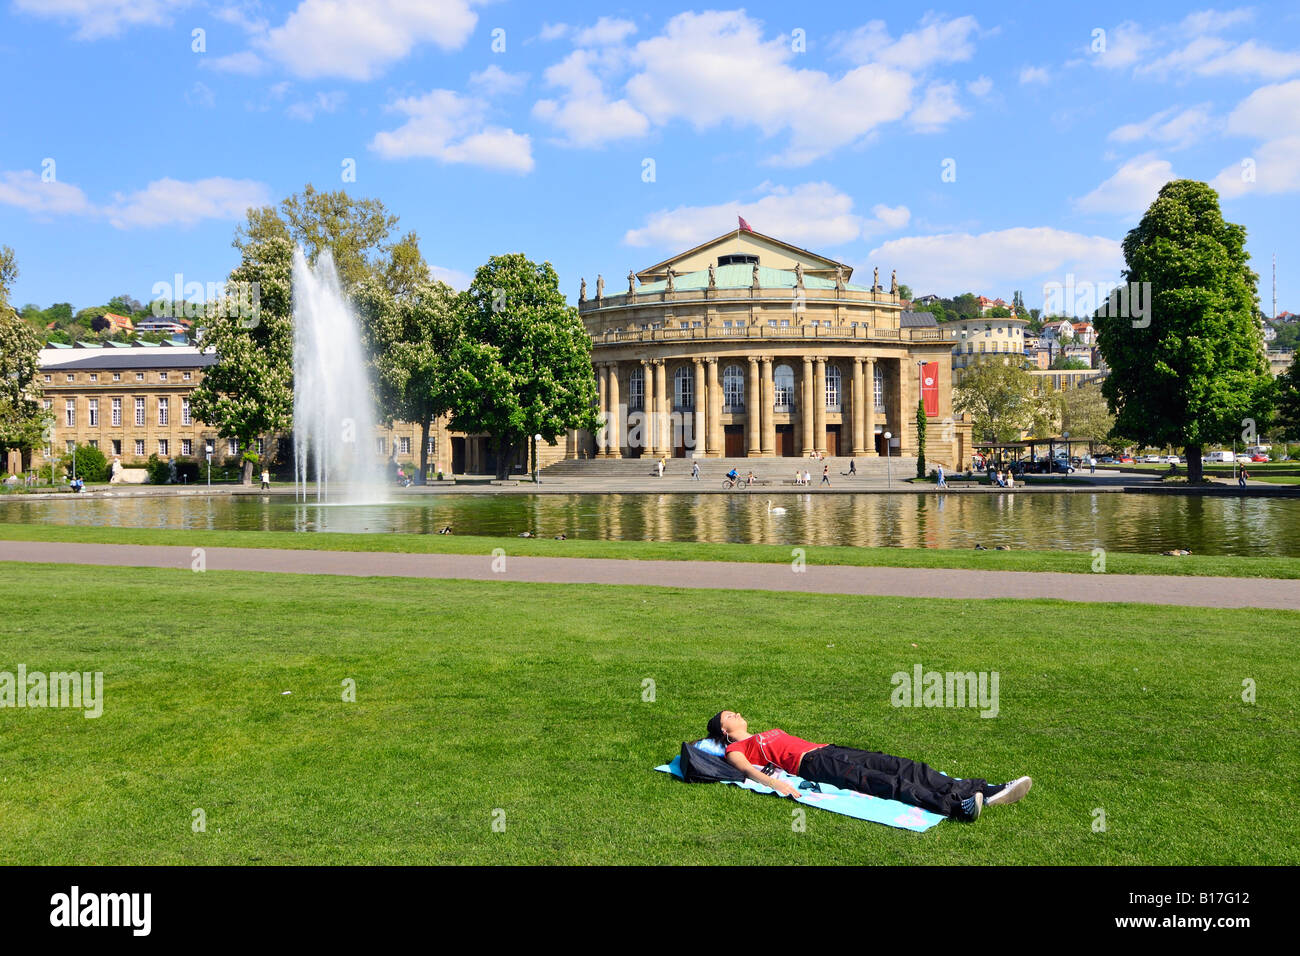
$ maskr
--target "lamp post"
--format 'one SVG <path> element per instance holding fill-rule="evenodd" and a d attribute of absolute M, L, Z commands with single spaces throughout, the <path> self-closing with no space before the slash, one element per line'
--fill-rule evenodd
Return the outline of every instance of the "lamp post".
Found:
<path fill-rule="evenodd" d="M 540 485 L 540 474 L 538 453 L 539 447 L 539 443 L 543 440 L 543 436 L 539 433 L 534 435 L 533 461 L 534 481 L 535 485 Z"/>
<path fill-rule="evenodd" d="M 209 489 L 211 484 L 211 462 L 214 449 L 214 444 L 210 439 L 205 442 L 205 447 L 207 466 L 207 482 Z"/>
<path fill-rule="evenodd" d="M 886 447 L 887 469 L 887 479 L 888 487 L 892 489 L 892 470 L 890 462 L 890 441 L 892 437 L 891 431 L 885 431 L 884 436 Z"/>

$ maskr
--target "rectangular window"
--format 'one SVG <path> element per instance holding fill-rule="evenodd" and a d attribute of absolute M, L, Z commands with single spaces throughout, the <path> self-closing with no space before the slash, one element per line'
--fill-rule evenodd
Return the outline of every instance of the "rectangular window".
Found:
<path fill-rule="evenodd" d="M 66 451 L 70 453 L 74 452 L 75 448 L 75 441 L 70 439 L 65 441 L 66 447 Z"/>
<path fill-rule="evenodd" d="M 165 370 L 159 373 L 159 382 L 166 382 L 168 379 L 168 374 Z"/>
<path fill-rule="evenodd" d="M 381 456 L 386 456 L 386 446 L 387 448 L 386 438 L 382 437 L 378 437 L 376 440 L 376 453 Z"/>
<path fill-rule="evenodd" d="M 164 457 L 168 455 L 168 439 L 160 439 L 158 442 L 158 454 Z"/>
<path fill-rule="evenodd" d="M 257 440 L 257 452 L 259 456 L 265 454 L 265 438 L 260 436 Z"/>
<path fill-rule="evenodd" d="M 113 382 L 121 382 L 121 372 L 114 372 L 112 378 Z"/>
<path fill-rule="evenodd" d="M 96 383 L 98 380 L 98 376 L 94 373 L 89 374 L 89 379 L 91 383 Z"/>
<path fill-rule="evenodd" d="M 69 427 L 75 426 L 76 422 L 75 399 L 67 399 L 65 402 L 65 425 Z"/>
<path fill-rule="evenodd" d="M 91 448 L 98 448 L 98 440 L 92 439 L 88 441 Z"/>
<path fill-rule="evenodd" d="M 398 449 L 400 454 L 407 455 L 411 454 L 411 439 L 408 437 L 402 437 L 398 439 Z"/>
<path fill-rule="evenodd" d="M 145 453 L 145 443 L 143 439 L 135 439 L 134 444 L 135 452 L 136 456 L 143 456 Z"/>
<path fill-rule="evenodd" d="M 237 455 L 239 450 L 238 441 L 233 438 L 228 439 L 228 455 L 232 456 Z"/>
<path fill-rule="evenodd" d="M 189 397 L 182 397 L 182 425 L 189 426 L 192 424 L 192 419 L 190 401 Z"/>
<path fill-rule="evenodd" d="M 98 398 L 93 398 L 88 400 L 88 424 L 92 427 L 96 427 L 99 425 L 98 418 Z"/>
<path fill-rule="evenodd" d="M 52 379 L 51 375 L 47 374 L 45 375 L 44 376 L 44 381 L 45 383 L 49 383 L 53 380 Z"/>
<path fill-rule="evenodd" d="M 188 456 L 192 455 L 192 439 L 181 439 L 181 454 L 184 456 Z"/>
<path fill-rule="evenodd" d="M 122 443 L 120 439 L 113 439 L 111 442 L 112 453 L 116 456 L 120 456 L 122 451 Z"/>
<path fill-rule="evenodd" d="M 772 328 L 777 328 L 777 320 L 772 319 L 768 321 L 768 326 Z"/>
<path fill-rule="evenodd" d="M 145 399 L 142 397 L 136 397 L 134 401 L 135 415 L 135 425 L 142 428 L 145 424 Z"/>
<path fill-rule="evenodd" d="M 191 381 L 191 372 L 186 371 L 182 373 L 184 381 Z"/>
<path fill-rule="evenodd" d="M 75 378 L 74 374 L 68 373 L 66 376 L 66 382 L 73 382 Z"/>
<path fill-rule="evenodd" d="M 136 372 L 136 381 L 144 381 L 145 376 L 143 372 Z"/>
<path fill-rule="evenodd" d="M 158 426 L 167 426 L 169 423 L 169 399 L 166 397 L 159 397 L 157 401 L 158 403 Z"/>
<path fill-rule="evenodd" d="M 122 409 L 121 398 L 116 397 L 112 399 L 111 418 L 111 425 L 114 427 L 120 427 L 122 423 L 121 419 Z"/>

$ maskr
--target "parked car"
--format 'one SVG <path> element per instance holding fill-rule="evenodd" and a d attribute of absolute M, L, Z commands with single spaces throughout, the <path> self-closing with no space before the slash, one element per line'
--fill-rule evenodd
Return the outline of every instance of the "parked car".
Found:
<path fill-rule="evenodd" d="M 1251 462 L 1254 463 L 1268 462 L 1270 460 L 1269 456 L 1262 454 L 1256 454 L 1251 457 Z"/>
<path fill-rule="evenodd" d="M 1118 459 L 1113 456 L 1108 455 L 1097 459 L 1097 464 L 1113 464 L 1118 463 Z"/>
<path fill-rule="evenodd" d="M 1119 459 L 1119 463 L 1130 464 L 1135 463 L 1134 458 L 1126 455 L 1122 455 Z"/>
<path fill-rule="evenodd" d="M 1180 460 L 1179 456 L 1175 455 L 1170 455 L 1162 458 L 1161 460 L 1163 463 L 1174 464 L 1179 464 Z"/>
<path fill-rule="evenodd" d="M 1252 463 L 1252 457 L 1244 454 L 1236 455 L 1236 463 Z"/>
<path fill-rule="evenodd" d="M 1202 461 L 1208 463 L 1233 463 L 1235 459 L 1232 451 L 1224 451 L 1223 450 L 1210 452 L 1202 458 Z"/>

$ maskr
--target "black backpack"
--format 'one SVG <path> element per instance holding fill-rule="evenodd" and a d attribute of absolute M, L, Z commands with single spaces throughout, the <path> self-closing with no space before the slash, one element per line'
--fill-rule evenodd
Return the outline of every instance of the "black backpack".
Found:
<path fill-rule="evenodd" d="M 724 759 L 699 749 L 691 742 L 684 742 L 681 747 L 680 768 L 684 781 L 692 783 L 704 783 L 728 781 L 740 782 L 746 779 L 745 774 Z"/>

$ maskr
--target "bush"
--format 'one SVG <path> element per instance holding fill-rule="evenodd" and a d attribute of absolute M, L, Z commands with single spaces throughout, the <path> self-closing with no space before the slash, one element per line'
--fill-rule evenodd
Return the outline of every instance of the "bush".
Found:
<path fill-rule="evenodd" d="M 200 464 L 196 460 L 185 458 L 178 458 L 175 460 L 176 480 L 177 482 L 194 484 L 199 481 L 200 475 Z"/>
<path fill-rule="evenodd" d="M 103 452 L 98 448 L 87 445 L 76 445 L 75 450 L 75 474 L 85 482 L 92 483 L 107 481 L 109 476 L 109 465 Z M 65 473 L 70 476 L 73 474 L 73 453 L 64 455 L 60 461 Z"/>
<path fill-rule="evenodd" d="M 149 476 L 149 483 L 154 484 L 165 484 L 169 482 L 171 475 L 171 470 L 168 462 L 161 460 L 156 453 L 150 455 L 145 466 Z"/>

